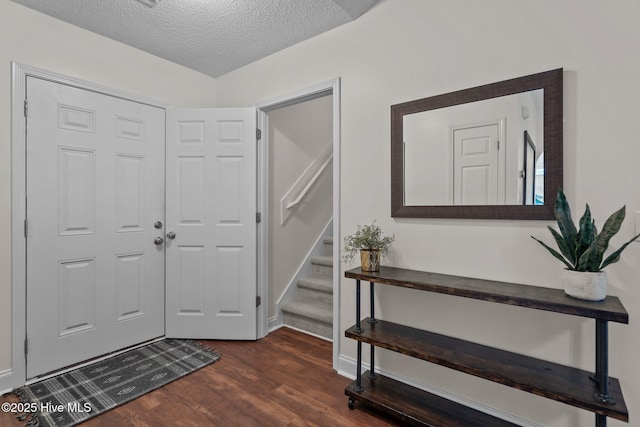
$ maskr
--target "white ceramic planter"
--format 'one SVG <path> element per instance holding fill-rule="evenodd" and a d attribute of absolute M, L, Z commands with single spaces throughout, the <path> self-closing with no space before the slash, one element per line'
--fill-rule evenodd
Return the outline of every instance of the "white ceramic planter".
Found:
<path fill-rule="evenodd" d="M 592 301 L 599 301 L 605 299 L 607 294 L 607 279 L 606 272 L 602 271 L 598 272 L 582 272 L 571 270 L 563 270 L 563 281 L 565 293 L 573 297 L 580 299 Z"/>

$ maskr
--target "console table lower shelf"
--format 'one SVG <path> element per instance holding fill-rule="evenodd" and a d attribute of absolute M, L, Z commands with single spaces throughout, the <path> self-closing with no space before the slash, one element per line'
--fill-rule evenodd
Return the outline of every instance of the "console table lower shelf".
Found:
<path fill-rule="evenodd" d="M 370 370 L 363 373 L 362 384 L 363 390 L 359 391 L 355 381 L 345 389 L 345 393 L 349 398 L 349 404 L 352 408 L 356 401 L 360 401 L 385 413 L 389 414 L 410 425 L 439 427 L 443 426 L 454 427 L 512 427 L 517 425 L 473 409 L 463 405 L 376 373 L 374 379 L 370 378 Z"/>

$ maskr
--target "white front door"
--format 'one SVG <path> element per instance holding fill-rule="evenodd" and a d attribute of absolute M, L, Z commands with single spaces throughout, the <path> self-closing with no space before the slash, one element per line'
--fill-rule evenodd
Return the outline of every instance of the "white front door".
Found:
<path fill-rule="evenodd" d="M 454 171 L 453 190 L 454 205 L 493 205 L 499 203 L 499 186 L 498 182 L 499 168 L 498 156 L 499 148 L 499 124 L 485 125 L 452 129 L 453 149 L 453 167 Z"/>
<path fill-rule="evenodd" d="M 28 341 L 27 378 L 32 378 L 54 370 L 160 336 L 164 335 L 164 246 L 154 244 L 154 238 L 163 234 L 153 224 L 164 219 L 164 110 L 130 101 L 39 79 L 27 77 L 28 116 L 27 121 L 27 335 Z"/>
<path fill-rule="evenodd" d="M 256 111 L 251 108 L 230 108 L 226 109 L 175 109 L 167 111 L 167 231 L 170 235 L 166 247 L 166 337 L 230 339 L 256 339 L 256 297 L 257 293 L 256 266 L 257 255 L 256 192 Z"/>

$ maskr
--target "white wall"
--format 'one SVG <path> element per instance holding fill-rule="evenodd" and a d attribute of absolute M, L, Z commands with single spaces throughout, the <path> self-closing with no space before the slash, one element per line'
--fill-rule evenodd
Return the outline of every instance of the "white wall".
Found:
<path fill-rule="evenodd" d="M 269 111 L 269 238 L 269 293 L 268 318 L 277 316 L 276 303 L 282 294 L 331 218 L 332 214 L 332 170 L 331 165 L 324 171 L 306 197 L 295 209 L 285 223 L 281 225 L 280 201 L 308 166 L 325 149 L 332 144 L 332 96 L 326 96 Z"/>
<path fill-rule="evenodd" d="M 458 1 L 384 0 L 357 20 L 216 79 L 216 104 L 221 105 L 249 105 L 341 76 L 341 235 L 349 234 L 360 224 L 374 220 L 397 238 L 386 264 L 431 271 L 560 288 L 562 265 L 528 236 L 533 235 L 551 241 L 546 227 L 550 222 L 522 221 L 423 219 L 391 219 L 390 214 L 390 105 L 564 66 L 565 191 L 578 213 L 588 201 L 599 224 L 624 203 L 630 212 L 640 211 L 640 168 L 636 165 L 640 154 L 637 127 L 637 96 L 640 91 L 640 56 L 636 55 L 640 31 L 640 3 L 635 0 L 620 0 L 615 2 L 554 0 L 515 2 L 510 0 Z M 594 321 L 527 309 L 378 286 L 377 292 L 380 317 L 587 369 L 594 368 Z M 547 426 L 581 426 L 593 424 L 593 414 L 388 352 L 379 352 L 379 363 L 387 370 Z M 630 313 L 631 325 L 610 325 L 610 373 L 620 378 L 632 421 L 640 416 L 640 320 L 640 244 L 630 246 L 620 262 L 608 268 L 611 294 L 619 296 Z M 354 314 L 354 281 L 341 279 L 341 331 L 352 325 Z M 341 356 L 355 358 L 356 342 L 341 337 Z M 633 233 L 633 220 L 626 220 L 615 245 Z M 628 425 L 611 419 L 610 426 Z"/>
<path fill-rule="evenodd" d="M 46 16 L 7 0 L 0 0 L 0 100 L 0 192 L 0 382 L 11 369 L 11 155 L 11 61 L 81 79 L 182 107 L 212 106 L 215 82 L 212 78 Z"/>

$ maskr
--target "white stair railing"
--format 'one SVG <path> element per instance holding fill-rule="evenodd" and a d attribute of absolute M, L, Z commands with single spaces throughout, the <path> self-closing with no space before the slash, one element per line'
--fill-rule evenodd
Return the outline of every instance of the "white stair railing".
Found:
<path fill-rule="evenodd" d="M 333 157 L 333 144 L 329 143 L 309 165 L 287 192 L 281 199 L 280 203 L 281 219 L 281 225 L 283 225 L 295 209 L 295 208 L 306 196 L 323 172 L 331 162 Z"/>

